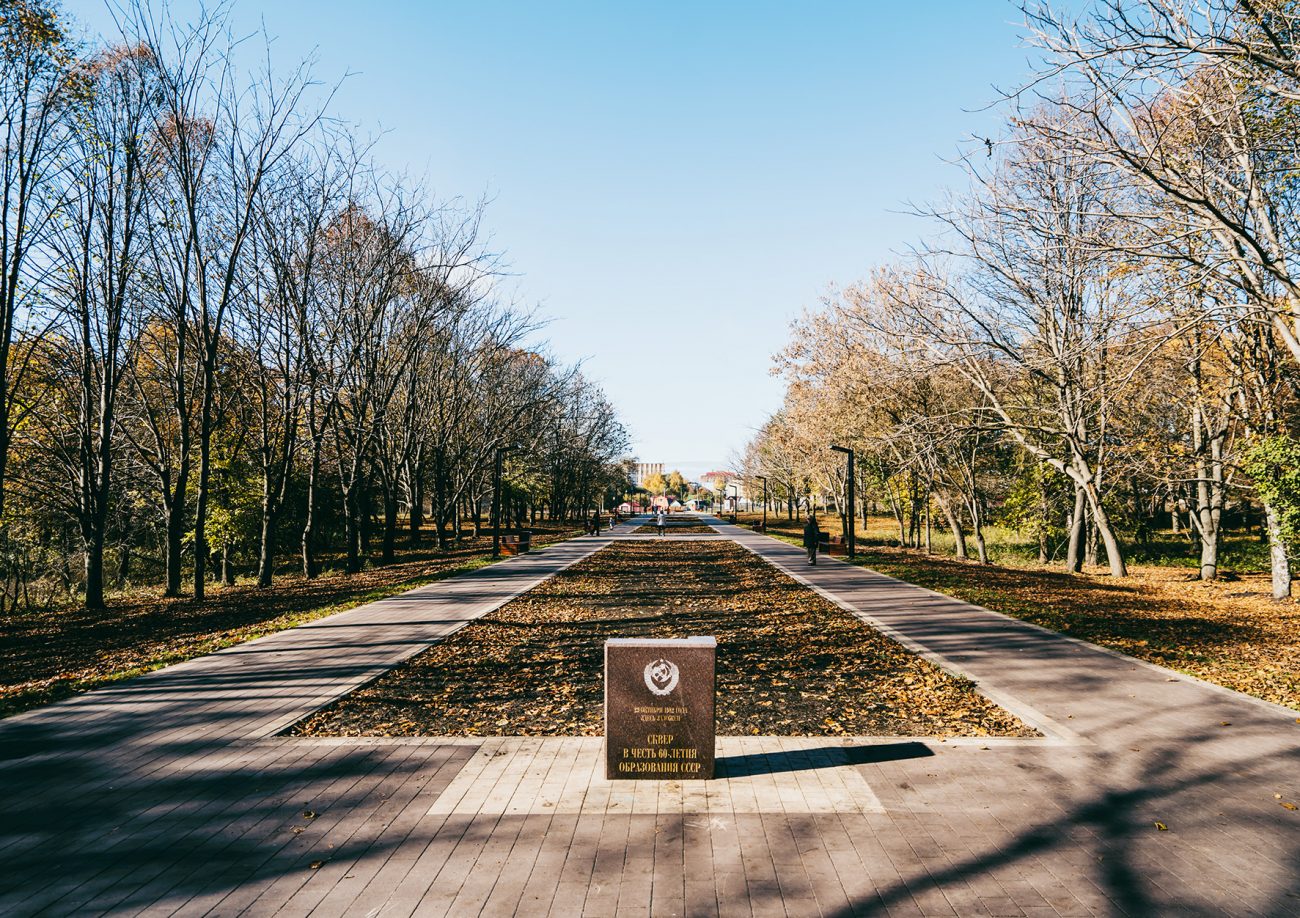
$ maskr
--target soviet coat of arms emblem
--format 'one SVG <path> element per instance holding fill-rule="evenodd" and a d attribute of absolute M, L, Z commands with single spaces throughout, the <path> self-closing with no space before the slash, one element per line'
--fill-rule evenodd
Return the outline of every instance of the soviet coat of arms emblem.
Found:
<path fill-rule="evenodd" d="M 679 670 L 675 663 L 661 658 L 652 661 L 647 664 L 644 670 L 644 680 L 648 689 L 656 696 L 665 696 L 671 693 L 678 684 L 679 680 Z"/>

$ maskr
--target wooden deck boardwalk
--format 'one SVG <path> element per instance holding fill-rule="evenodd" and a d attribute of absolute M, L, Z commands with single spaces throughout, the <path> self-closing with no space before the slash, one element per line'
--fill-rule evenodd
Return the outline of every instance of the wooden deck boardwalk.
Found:
<path fill-rule="evenodd" d="M 1300 915 L 1300 814 L 1281 805 L 1300 802 L 1300 715 L 833 560 L 808 569 L 796 547 L 719 523 L 721 532 L 942 664 L 975 680 L 992 698 L 1042 729 L 1043 739 L 982 740 L 723 738 L 718 781 L 696 788 L 669 782 L 605 782 L 598 773 L 599 741 L 579 738 L 525 739 L 316 740 L 276 736 L 289 724 L 629 531 L 581 538 L 0 722 L 0 914 L 567 915 Z"/>

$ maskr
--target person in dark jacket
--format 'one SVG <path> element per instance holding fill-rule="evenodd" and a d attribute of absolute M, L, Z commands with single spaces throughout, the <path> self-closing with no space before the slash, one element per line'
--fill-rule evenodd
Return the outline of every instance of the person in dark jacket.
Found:
<path fill-rule="evenodd" d="M 808 561 L 810 565 L 816 565 L 817 552 L 820 542 L 821 532 L 814 513 L 810 513 L 803 532 L 803 543 L 808 553 Z"/>

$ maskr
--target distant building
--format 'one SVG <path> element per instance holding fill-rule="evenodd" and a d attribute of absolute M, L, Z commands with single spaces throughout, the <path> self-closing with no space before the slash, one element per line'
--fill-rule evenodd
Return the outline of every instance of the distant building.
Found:
<path fill-rule="evenodd" d="M 670 495 L 658 495 L 651 498 L 650 504 L 653 509 L 663 509 L 667 511 L 681 510 L 684 506 L 677 496 L 669 494 Z"/>
<path fill-rule="evenodd" d="M 745 496 L 744 480 L 734 472 L 723 470 L 713 470 L 705 473 L 701 478 L 701 482 L 704 487 L 716 493 L 720 488 L 725 491 L 728 498 L 736 495 Z"/>
<path fill-rule="evenodd" d="M 639 462 L 635 465 L 633 480 L 638 487 L 643 486 L 645 480 L 654 475 L 664 476 L 664 464 L 661 462 L 657 463 Z"/>

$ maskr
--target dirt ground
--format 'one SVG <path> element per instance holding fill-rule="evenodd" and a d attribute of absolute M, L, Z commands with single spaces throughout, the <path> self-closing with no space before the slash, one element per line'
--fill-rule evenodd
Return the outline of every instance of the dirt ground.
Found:
<path fill-rule="evenodd" d="M 609 637 L 713 635 L 717 639 L 718 732 L 723 735 L 1033 735 L 1033 731 L 978 693 L 971 683 L 950 676 L 729 541 L 616 543 L 295 726 L 298 735 L 601 735 L 603 643 Z"/>

